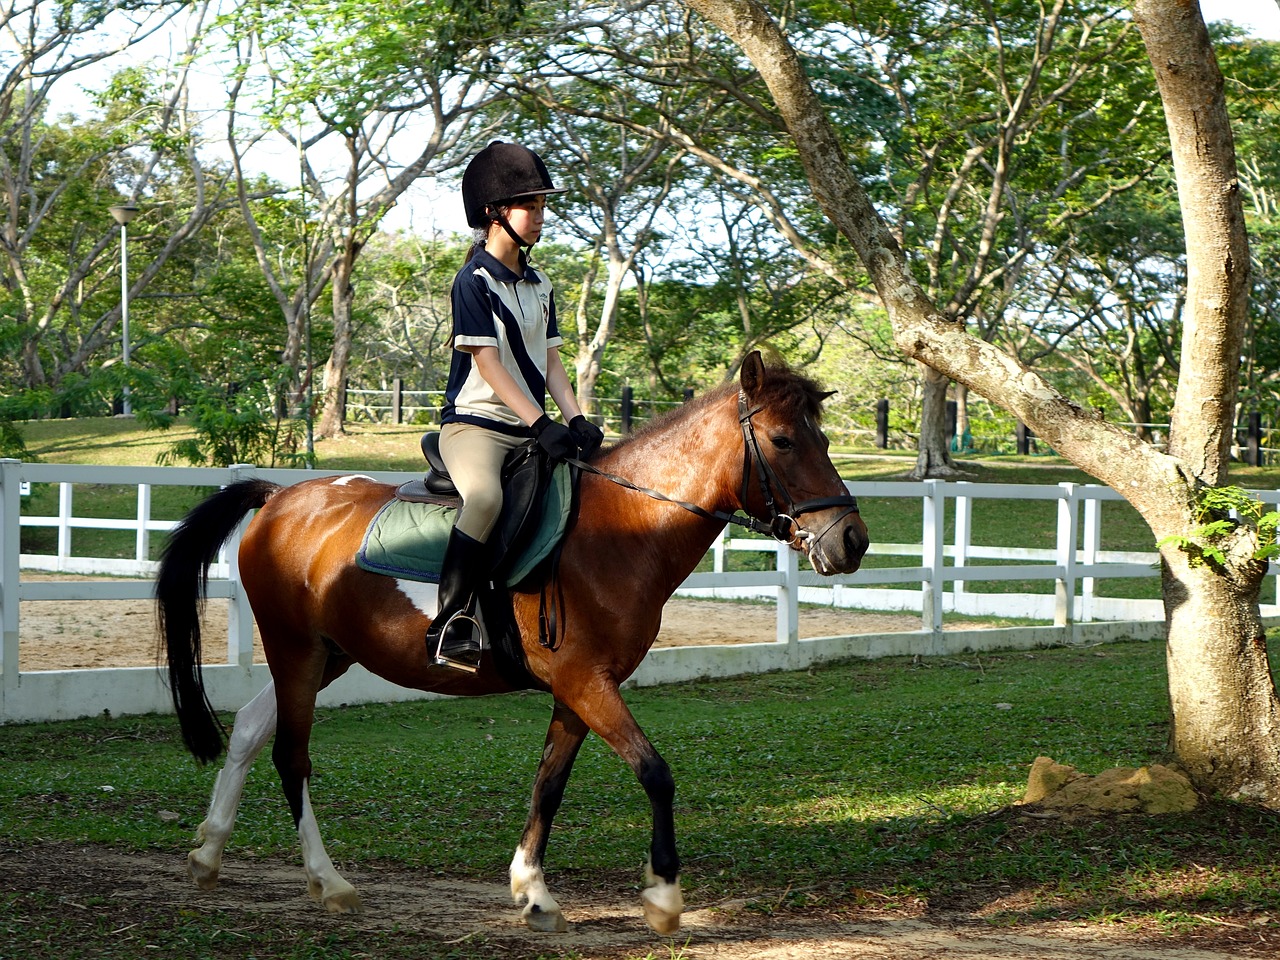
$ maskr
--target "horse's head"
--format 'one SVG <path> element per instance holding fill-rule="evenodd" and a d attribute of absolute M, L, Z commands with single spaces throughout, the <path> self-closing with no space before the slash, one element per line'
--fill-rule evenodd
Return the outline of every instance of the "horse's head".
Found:
<path fill-rule="evenodd" d="M 770 524 L 775 536 L 808 555 L 815 572 L 825 576 L 857 570 L 870 540 L 854 499 L 849 494 L 828 454 L 829 441 L 820 428 L 822 402 L 832 394 L 821 391 L 816 383 L 785 368 L 765 366 L 758 350 L 747 357 L 741 369 L 739 411 L 746 451 L 742 508 L 756 518 Z"/>

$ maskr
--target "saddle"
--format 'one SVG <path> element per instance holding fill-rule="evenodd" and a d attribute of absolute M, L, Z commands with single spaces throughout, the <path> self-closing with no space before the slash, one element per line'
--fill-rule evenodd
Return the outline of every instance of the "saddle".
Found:
<path fill-rule="evenodd" d="M 401 484 L 394 498 L 381 509 L 368 528 L 356 558 L 358 566 L 371 572 L 428 582 L 439 582 L 445 545 L 462 501 L 439 453 L 439 433 L 424 434 L 420 445 L 430 468 L 424 478 Z M 572 509 L 573 484 L 568 465 L 552 463 L 533 439 L 511 450 L 503 466 L 503 510 L 488 543 L 490 580 L 512 587 L 526 578 L 553 550 L 565 532 Z"/>

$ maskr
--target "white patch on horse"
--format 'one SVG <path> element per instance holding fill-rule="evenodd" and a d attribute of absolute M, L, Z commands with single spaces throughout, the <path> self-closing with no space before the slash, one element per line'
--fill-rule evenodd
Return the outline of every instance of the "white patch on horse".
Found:
<path fill-rule="evenodd" d="M 401 591 L 415 608 L 427 617 L 434 618 L 439 608 L 438 595 L 439 589 L 437 584 L 403 579 L 396 579 L 397 588 Z"/>
<path fill-rule="evenodd" d="M 561 909 L 546 887 L 544 874 L 541 867 L 532 863 L 530 856 L 522 846 L 517 849 L 510 867 L 511 890 L 514 902 L 518 905 L 527 897 L 527 903 L 522 912 L 522 918 L 532 929 L 548 932 L 564 932 L 567 928 Z"/>
<path fill-rule="evenodd" d="M 345 475 L 333 479 L 332 484 L 338 486 L 343 486 L 348 485 L 356 481 L 361 480 L 372 482 L 376 482 L 372 477 L 365 475 Z"/>

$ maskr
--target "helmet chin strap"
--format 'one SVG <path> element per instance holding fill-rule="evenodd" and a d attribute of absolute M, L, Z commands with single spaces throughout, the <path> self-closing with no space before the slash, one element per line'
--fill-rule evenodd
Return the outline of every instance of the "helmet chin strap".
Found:
<path fill-rule="evenodd" d="M 494 219 L 503 229 L 520 250 L 523 261 L 528 262 L 533 244 L 526 241 L 514 231 L 505 215 L 497 207 L 491 207 Z"/>

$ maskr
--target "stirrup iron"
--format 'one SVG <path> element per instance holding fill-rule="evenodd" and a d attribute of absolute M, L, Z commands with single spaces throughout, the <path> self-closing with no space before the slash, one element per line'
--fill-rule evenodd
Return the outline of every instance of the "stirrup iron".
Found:
<path fill-rule="evenodd" d="M 471 673 L 478 672 L 479 656 L 482 655 L 485 644 L 485 634 L 479 619 L 464 608 L 450 616 L 440 631 L 440 640 L 433 654 L 433 665 L 456 669 Z M 479 643 L 476 663 L 450 656 L 445 649 L 445 641 L 449 634 L 456 627 L 462 627 L 474 633 Z"/>

